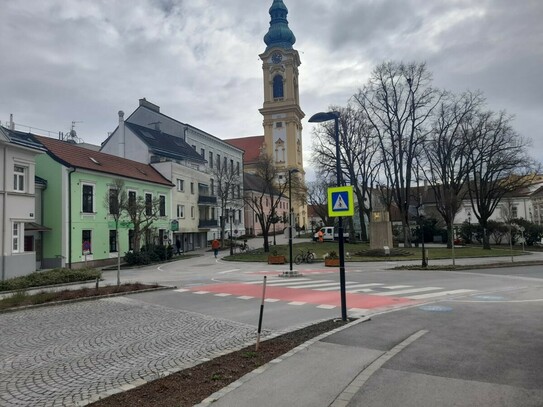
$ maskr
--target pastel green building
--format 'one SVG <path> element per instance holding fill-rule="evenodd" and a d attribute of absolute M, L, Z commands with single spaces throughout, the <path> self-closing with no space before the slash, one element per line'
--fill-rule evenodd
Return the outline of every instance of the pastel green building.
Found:
<path fill-rule="evenodd" d="M 119 179 L 124 182 L 124 187 L 131 198 L 141 197 L 147 201 L 158 199 L 160 203 L 159 208 L 159 217 L 153 222 L 151 232 L 142 238 L 141 243 L 168 244 L 171 240 L 171 231 L 170 208 L 172 184 L 150 165 L 137 162 L 88 149 L 69 142 L 38 136 L 34 138 L 45 147 L 46 153 L 36 159 L 36 174 L 47 181 L 47 188 L 43 193 L 43 224 L 50 229 L 43 241 L 42 268 L 65 267 L 99 266 L 115 262 L 119 252 L 122 257 L 131 247 L 133 231 L 126 218 L 121 218 L 126 222 L 120 222 L 118 240 L 116 233 L 115 220 L 109 205 L 110 190 L 115 189 L 115 182 Z"/>

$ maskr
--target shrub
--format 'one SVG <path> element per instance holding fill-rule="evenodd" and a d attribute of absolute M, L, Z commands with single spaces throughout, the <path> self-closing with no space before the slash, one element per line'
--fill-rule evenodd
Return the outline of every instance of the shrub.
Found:
<path fill-rule="evenodd" d="M 144 251 L 139 251 L 141 252 L 126 252 L 124 258 L 126 263 L 131 266 L 136 265 L 147 265 L 151 263 L 151 260 L 149 255 L 148 252 Z"/>
<path fill-rule="evenodd" d="M 101 277 L 101 272 L 91 268 L 75 269 L 59 268 L 45 271 L 37 271 L 25 276 L 17 277 L 0 282 L 0 291 L 20 290 L 32 287 L 36 287 L 49 285 L 62 284 L 74 282 L 94 280 Z"/>

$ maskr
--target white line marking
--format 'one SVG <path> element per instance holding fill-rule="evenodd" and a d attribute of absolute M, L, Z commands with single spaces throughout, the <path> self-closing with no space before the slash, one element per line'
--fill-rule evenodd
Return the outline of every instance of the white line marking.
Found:
<path fill-rule="evenodd" d="M 255 297 L 251 296 L 239 296 L 236 298 L 246 300 L 252 299 Z"/>
<path fill-rule="evenodd" d="M 336 306 L 323 304 L 324 305 L 318 305 L 317 308 L 326 309 L 332 309 L 336 308 Z"/>
<path fill-rule="evenodd" d="M 381 287 L 384 289 L 396 289 L 409 288 L 413 286 L 408 285 L 398 285 L 396 286 L 391 286 Z"/>
<path fill-rule="evenodd" d="M 422 287 L 424 288 L 410 289 L 400 290 L 396 291 L 384 292 L 380 292 L 372 294 L 372 295 L 383 296 L 389 296 L 400 295 L 419 292 L 430 291 L 441 290 L 444 288 L 440 287 Z"/>
<path fill-rule="evenodd" d="M 348 310 L 350 313 L 359 314 L 363 314 L 368 312 L 368 309 L 354 308 L 352 308 Z"/>
<path fill-rule="evenodd" d="M 233 269 L 231 270 L 227 270 L 219 272 L 218 274 L 224 274 L 233 272 L 241 270 L 239 269 Z"/>
<path fill-rule="evenodd" d="M 206 291 L 195 291 L 192 293 L 200 295 L 203 294 L 207 294 L 210 292 Z"/>
<path fill-rule="evenodd" d="M 283 279 L 276 279 L 278 280 L 269 281 L 268 280 L 267 285 L 274 284 L 284 285 L 294 283 L 291 281 L 286 281 Z M 244 282 L 244 284 L 262 284 L 263 280 L 259 280 L 255 281 L 252 281 Z M 311 279 L 307 278 L 296 278 L 296 282 L 305 282 Z M 329 281 L 331 280 L 327 280 L 325 281 Z"/>
<path fill-rule="evenodd" d="M 350 293 L 369 293 L 374 292 L 374 290 L 369 288 L 365 288 L 367 289 L 362 289 L 348 290 L 345 292 Z"/>
<path fill-rule="evenodd" d="M 474 292 L 477 290 L 465 289 L 457 289 L 459 290 L 444 291 L 442 292 L 425 294 L 410 296 L 406 298 L 413 299 L 424 299 L 433 298 L 441 296 L 452 295 L 466 293 L 470 292 Z"/>
<path fill-rule="evenodd" d="M 333 283 L 333 280 L 319 280 L 301 281 L 297 278 L 294 282 L 293 280 L 288 281 L 274 282 L 276 281 L 271 282 L 267 282 L 269 286 L 287 286 L 293 288 L 298 288 L 293 286 L 299 286 L 312 285 L 322 283 Z"/>
<path fill-rule="evenodd" d="M 292 305 L 302 305 L 306 304 L 306 302 L 292 301 L 294 302 L 290 302 L 287 304 Z"/>
<path fill-rule="evenodd" d="M 225 293 L 218 293 L 213 295 L 220 297 L 225 297 L 230 296 L 233 294 Z"/>
<path fill-rule="evenodd" d="M 281 300 L 279 299 L 268 298 L 268 299 L 263 300 L 266 302 L 271 302 L 271 303 L 275 302 L 279 302 Z"/>
<path fill-rule="evenodd" d="M 187 292 L 191 290 L 188 289 L 177 289 L 173 291 L 177 292 Z"/>
<path fill-rule="evenodd" d="M 327 283 L 312 283 L 308 284 L 289 287 L 288 288 L 298 289 L 299 288 L 314 288 L 332 286 L 339 286 L 339 282 L 329 282 Z"/>
<path fill-rule="evenodd" d="M 357 288 L 363 288 L 367 287 L 380 286 L 384 284 L 376 283 L 370 283 L 368 284 L 357 284 L 349 285 L 348 289 Z M 323 288 L 321 289 L 315 289 L 319 291 L 323 291 L 332 290 L 336 288 Z"/>

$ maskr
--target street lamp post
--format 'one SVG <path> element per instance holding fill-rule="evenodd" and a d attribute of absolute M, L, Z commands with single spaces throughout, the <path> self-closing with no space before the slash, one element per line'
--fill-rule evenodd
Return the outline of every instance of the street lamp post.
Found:
<path fill-rule="evenodd" d="M 231 207 L 229 210 L 230 232 L 230 255 L 233 255 L 233 235 L 232 231 L 233 215 L 233 210 Z"/>
<path fill-rule="evenodd" d="M 342 177 L 340 161 L 339 125 L 339 121 L 340 113 L 333 111 L 331 112 L 320 112 L 313 115 L 308 122 L 319 123 L 334 120 L 334 133 L 336 148 L 336 164 L 337 186 L 342 186 L 343 182 Z M 338 223 L 339 254 L 340 266 L 340 286 L 341 306 L 342 320 L 347 321 L 346 293 L 345 270 L 345 255 L 343 233 L 343 221 L 340 215 Z"/>
<path fill-rule="evenodd" d="M 293 255 L 292 234 L 292 220 L 293 216 L 292 203 L 292 193 L 291 182 L 292 174 L 300 171 L 296 168 L 288 170 L 289 179 L 288 177 L 289 197 L 289 270 L 292 274 L 293 268 Z"/>

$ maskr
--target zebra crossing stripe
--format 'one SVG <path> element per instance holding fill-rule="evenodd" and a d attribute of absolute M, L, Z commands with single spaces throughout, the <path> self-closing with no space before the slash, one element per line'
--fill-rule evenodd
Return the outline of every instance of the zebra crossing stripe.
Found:
<path fill-rule="evenodd" d="M 284 279 L 279 280 L 267 281 L 267 285 L 274 284 L 288 284 L 293 282 L 287 281 L 286 283 Z M 249 281 L 242 283 L 245 284 L 262 284 L 262 280 L 259 280 L 255 281 Z M 306 278 L 296 278 L 296 281 L 307 281 L 312 279 Z"/>
<path fill-rule="evenodd" d="M 333 305 L 329 305 L 323 304 L 324 305 L 319 305 L 315 308 L 326 309 L 333 309 L 337 307 Z"/>
<path fill-rule="evenodd" d="M 235 298 L 246 300 L 247 300 L 255 298 L 256 297 L 250 296 L 239 296 Z"/>
<path fill-rule="evenodd" d="M 271 281 L 267 282 L 267 286 L 286 286 L 294 288 L 297 288 L 294 286 L 302 286 L 306 285 L 310 286 L 315 284 L 324 283 L 330 283 L 334 281 L 332 280 L 312 280 L 311 283 L 307 281 L 300 281 L 300 279 L 296 279 L 296 281 L 286 281 L 282 280 L 278 282 L 276 281 Z"/>
<path fill-rule="evenodd" d="M 208 291 L 194 291 L 193 294 L 199 294 L 197 295 L 207 294 L 210 292 Z"/>
<path fill-rule="evenodd" d="M 462 294 L 470 292 L 474 292 L 478 290 L 462 289 L 457 289 L 459 290 L 444 291 L 436 293 L 432 293 L 417 295 L 407 297 L 407 298 L 412 299 L 425 299 L 432 298 L 449 295 Z"/>
<path fill-rule="evenodd" d="M 441 290 L 444 288 L 440 287 L 425 287 L 421 288 L 417 288 L 400 290 L 396 291 L 384 292 L 380 292 L 372 294 L 372 295 L 381 296 L 393 296 L 407 294 L 421 292 L 430 291 Z"/>
<path fill-rule="evenodd" d="M 305 305 L 306 303 L 307 302 L 294 301 L 292 302 L 287 303 L 290 305 Z"/>
<path fill-rule="evenodd" d="M 183 293 L 181 292 L 187 292 L 191 290 L 188 289 L 177 289 L 172 291 L 177 292 Z"/>
<path fill-rule="evenodd" d="M 410 288 L 413 286 L 407 285 L 399 285 L 395 286 L 391 286 L 381 287 L 384 289 L 392 289 L 390 290 L 397 289 Z"/>
<path fill-rule="evenodd" d="M 280 301 L 280 299 L 277 299 L 269 298 L 264 300 L 265 302 L 269 302 L 271 303 Z"/>
<path fill-rule="evenodd" d="M 294 286 L 290 286 L 287 288 L 293 288 L 297 289 L 300 288 L 314 288 L 332 286 L 338 286 L 339 284 L 339 282 L 329 282 L 327 283 L 316 283 Z"/>
<path fill-rule="evenodd" d="M 359 288 L 374 287 L 384 285 L 380 283 L 375 283 L 359 284 L 347 282 L 346 284 L 346 288 L 351 289 L 355 288 Z M 332 288 L 319 288 L 315 289 L 318 291 L 322 291 L 333 290 L 336 288 L 334 287 Z M 367 291 L 363 290 L 360 290 L 360 292 L 371 292 L 372 290 Z M 354 290 L 351 292 L 355 292 L 359 290 Z M 338 284 L 340 283 L 335 283 Z"/>
<path fill-rule="evenodd" d="M 233 294 L 225 293 L 218 293 L 213 295 L 220 297 L 225 297 L 230 296 Z"/>

